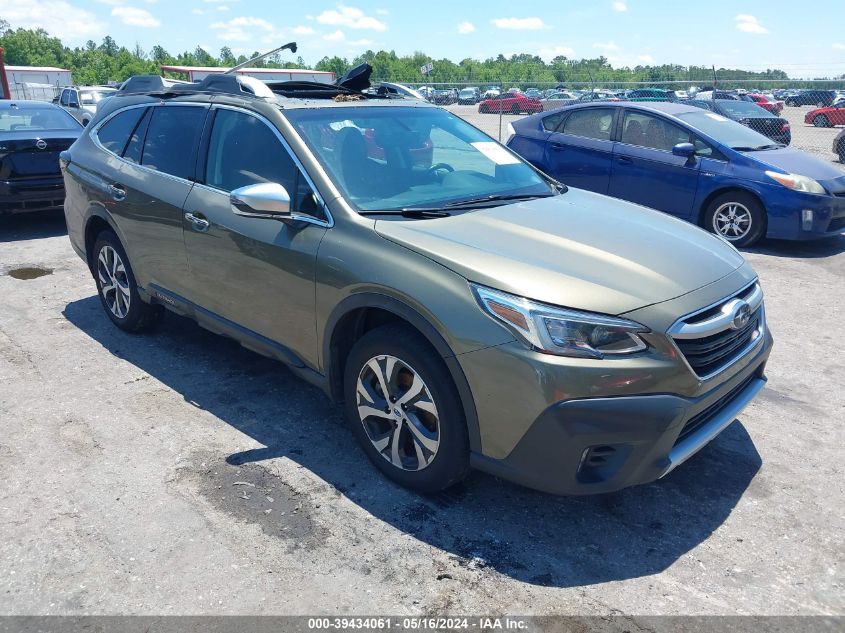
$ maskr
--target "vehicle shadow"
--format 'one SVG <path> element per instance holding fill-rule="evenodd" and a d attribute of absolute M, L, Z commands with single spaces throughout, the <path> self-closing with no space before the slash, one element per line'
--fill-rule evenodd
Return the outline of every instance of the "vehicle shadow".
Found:
<path fill-rule="evenodd" d="M 283 456 L 306 468 L 372 516 L 417 539 L 448 553 L 458 565 L 474 568 L 487 567 L 524 582 L 545 586 L 573 587 L 651 575 L 664 570 L 709 537 L 723 523 L 744 494 L 764 494 L 751 485 L 762 461 L 743 425 L 735 423 L 694 458 L 659 482 L 609 495 L 586 497 L 556 497 L 528 490 L 480 473 L 473 473 L 465 483 L 438 495 L 423 497 L 389 483 L 370 464 L 342 420 L 340 410 L 317 389 L 298 379 L 280 364 L 257 355 L 199 328 L 193 322 L 170 314 L 154 335 L 130 336 L 116 329 L 103 314 L 96 295 L 68 304 L 62 314 L 110 353 L 132 364 L 181 395 L 189 404 L 204 409 L 256 441 L 262 448 L 219 456 L 219 465 L 259 463 Z"/>
<path fill-rule="evenodd" d="M 816 240 L 797 241 L 766 239 L 755 246 L 742 249 L 742 251 L 767 255 L 784 256 L 803 259 L 826 258 L 832 257 L 845 252 L 845 234 Z"/>
<path fill-rule="evenodd" d="M 0 243 L 5 242 L 38 239 L 66 235 L 67 231 L 63 210 L 40 211 L 5 215 L 0 215 Z"/>

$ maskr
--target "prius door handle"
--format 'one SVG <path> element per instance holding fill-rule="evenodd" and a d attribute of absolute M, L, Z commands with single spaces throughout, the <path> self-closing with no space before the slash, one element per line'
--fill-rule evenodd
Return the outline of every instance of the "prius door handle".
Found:
<path fill-rule="evenodd" d="M 210 223 L 202 214 L 187 212 L 184 215 L 185 219 L 190 223 L 195 231 L 204 232 L 208 230 Z"/>
<path fill-rule="evenodd" d="M 620 156 L 616 159 L 620 164 L 629 165 L 633 163 L 632 159 L 626 156 Z"/>

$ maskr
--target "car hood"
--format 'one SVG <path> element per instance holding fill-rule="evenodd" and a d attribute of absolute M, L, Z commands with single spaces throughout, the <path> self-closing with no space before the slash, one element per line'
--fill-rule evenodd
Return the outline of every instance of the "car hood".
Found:
<path fill-rule="evenodd" d="M 744 155 L 766 165 L 790 173 L 807 176 L 821 182 L 839 179 L 845 177 L 845 170 L 831 161 L 822 159 L 806 152 L 790 147 L 785 147 L 779 149 L 754 152 L 743 152 Z"/>
<path fill-rule="evenodd" d="M 640 206 L 572 188 L 565 195 L 462 213 L 451 217 L 422 220 L 379 220 L 374 227 L 381 236 L 426 256 L 474 282 L 550 304 L 609 314 L 619 314 L 681 296 L 725 277 L 744 264 L 744 259 L 734 248 L 693 225 Z"/>

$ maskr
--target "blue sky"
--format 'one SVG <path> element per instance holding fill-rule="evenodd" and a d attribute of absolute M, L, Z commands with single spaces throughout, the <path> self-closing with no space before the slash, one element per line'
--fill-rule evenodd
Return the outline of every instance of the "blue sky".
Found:
<path fill-rule="evenodd" d="M 351 57 L 367 49 L 392 49 L 401 54 L 422 50 L 436 58 L 464 59 L 525 52 L 549 59 L 559 53 L 576 58 L 606 55 L 615 66 L 653 63 L 710 64 L 751 69 L 782 68 L 795 77 L 845 74 L 845 1 L 825 2 L 823 19 L 808 5 L 780 0 L 534 0 L 525 3 L 511 0 L 426 0 L 422 1 L 370 0 L 292 2 L 285 0 L 5 0 L 0 15 L 16 27 L 42 27 L 72 46 L 110 34 L 121 44 L 131 47 L 137 42 L 146 50 L 159 43 L 173 54 L 201 45 L 216 55 L 225 44 L 238 54 L 267 49 L 295 39 L 306 62 L 313 63 L 325 55 Z"/>

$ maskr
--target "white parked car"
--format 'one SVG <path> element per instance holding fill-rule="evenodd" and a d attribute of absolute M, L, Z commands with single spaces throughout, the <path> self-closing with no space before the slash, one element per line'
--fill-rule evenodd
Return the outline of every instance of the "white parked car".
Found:
<path fill-rule="evenodd" d="M 117 90 L 113 88 L 101 86 L 75 86 L 63 88 L 56 102 L 79 121 L 85 127 L 94 116 L 99 102 L 113 95 Z"/>

